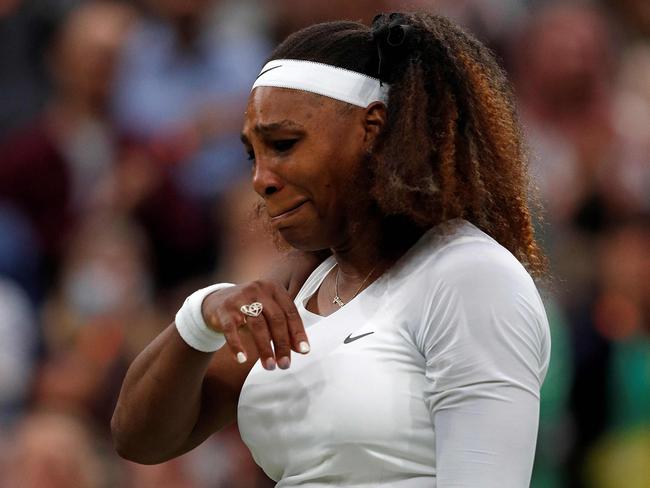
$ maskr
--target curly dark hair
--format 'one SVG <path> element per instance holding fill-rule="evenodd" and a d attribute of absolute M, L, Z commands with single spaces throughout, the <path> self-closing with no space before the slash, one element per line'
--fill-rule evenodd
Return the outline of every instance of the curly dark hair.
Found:
<path fill-rule="evenodd" d="M 404 216 L 418 227 L 429 228 L 454 218 L 464 218 L 480 228 L 513 253 L 534 276 L 542 276 L 546 268 L 546 260 L 535 239 L 529 203 L 526 153 L 509 82 L 490 51 L 471 35 L 444 17 L 423 13 L 378 15 L 371 28 L 358 22 L 340 21 L 313 25 L 291 35 L 275 49 L 269 59 L 296 59 L 325 63 L 376 77 L 390 85 L 386 125 L 375 148 L 371 194 L 384 216 Z"/>

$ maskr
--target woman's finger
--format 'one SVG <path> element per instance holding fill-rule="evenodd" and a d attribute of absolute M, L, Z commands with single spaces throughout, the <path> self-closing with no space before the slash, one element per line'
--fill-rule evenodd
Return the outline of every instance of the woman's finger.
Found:
<path fill-rule="evenodd" d="M 282 369 L 286 369 L 290 367 L 291 344 L 291 339 L 285 314 L 283 310 L 277 302 L 273 300 L 268 300 L 263 309 L 263 313 L 268 324 L 273 342 L 276 361 L 278 366 Z"/>
<path fill-rule="evenodd" d="M 263 314 L 256 317 L 247 316 L 246 326 L 252 335 L 259 354 L 260 360 L 264 368 L 268 370 L 272 370 L 276 368 L 276 363 L 271 345 L 271 337 L 268 325 Z"/>
<path fill-rule="evenodd" d="M 290 335 L 290 340 L 294 351 L 304 354 L 308 353 L 310 349 L 309 341 L 301 318 L 295 304 L 285 289 L 280 287 L 274 293 L 274 297 L 278 304 L 283 308 L 288 330 Z"/>
<path fill-rule="evenodd" d="M 247 361 L 248 357 L 247 353 L 242 343 L 241 338 L 239 335 L 239 329 L 244 323 L 244 321 L 240 315 L 231 313 L 229 314 L 221 314 L 225 316 L 220 319 L 221 327 L 226 340 L 227 345 L 232 352 L 237 362 L 241 364 L 245 363 Z"/>

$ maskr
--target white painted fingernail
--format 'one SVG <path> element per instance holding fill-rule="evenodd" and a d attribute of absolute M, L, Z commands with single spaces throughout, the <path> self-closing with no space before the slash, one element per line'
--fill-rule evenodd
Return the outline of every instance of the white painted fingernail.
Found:
<path fill-rule="evenodd" d="M 310 347 L 308 343 L 305 341 L 303 341 L 299 343 L 299 352 L 304 354 L 309 352 L 310 351 Z"/>
<path fill-rule="evenodd" d="M 237 362 L 240 364 L 246 363 L 247 359 L 246 355 L 242 352 L 238 352 L 236 356 Z"/>

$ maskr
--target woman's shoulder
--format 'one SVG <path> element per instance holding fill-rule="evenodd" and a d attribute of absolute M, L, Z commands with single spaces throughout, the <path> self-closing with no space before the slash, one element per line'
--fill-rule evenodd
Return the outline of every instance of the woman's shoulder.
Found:
<path fill-rule="evenodd" d="M 493 280 L 500 278 L 508 278 L 529 283 L 534 286 L 532 279 L 524 267 L 510 251 L 476 226 L 465 220 L 457 219 L 427 231 L 405 258 L 404 268 L 412 278 L 418 276 L 428 281 L 432 280 L 453 283 L 478 280 L 482 277 L 487 277 Z"/>
<path fill-rule="evenodd" d="M 431 347 L 439 350 L 463 343 L 466 350 L 484 354 L 486 347 L 494 352 L 516 344 L 515 350 L 526 347 L 520 343 L 523 339 L 535 353 L 533 360 L 539 365 L 540 379 L 545 374 L 550 346 L 550 339 L 544 306 L 534 281 L 524 267 L 513 254 L 488 235 L 470 223 L 462 221 L 455 227 L 431 237 L 419 250 L 415 260 L 420 260 L 414 280 L 403 289 L 408 292 L 411 305 L 422 313 L 410 325 L 416 344 L 424 351 Z"/>

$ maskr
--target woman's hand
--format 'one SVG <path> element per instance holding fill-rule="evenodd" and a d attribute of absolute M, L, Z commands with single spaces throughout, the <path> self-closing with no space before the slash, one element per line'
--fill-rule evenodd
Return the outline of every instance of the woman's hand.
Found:
<path fill-rule="evenodd" d="M 258 355 L 265 369 L 272 370 L 278 365 L 282 370 L 290 367 L 291 350 L 304 354 L 309 352 L 310 347 L 302 321 L 293 301 L 285 288 L 279 284 L 269 280 L 258 280 L 244 284 L 223 289 L 212 293 L 205 298 L 202 305 L 202 313 L 207 326 L 224 335 L 229 347 L 239 363 L 247 361 L 251 353 Z M 242 306 L 257 302 L 263 305 L 262 313 L 256 317 L 248 316 L 241 311 Z M 242 334 L 249 334 L 253 339 L 245 342 L 253 345 L 255 351 L 246 350 L 242 342 Z"/>

